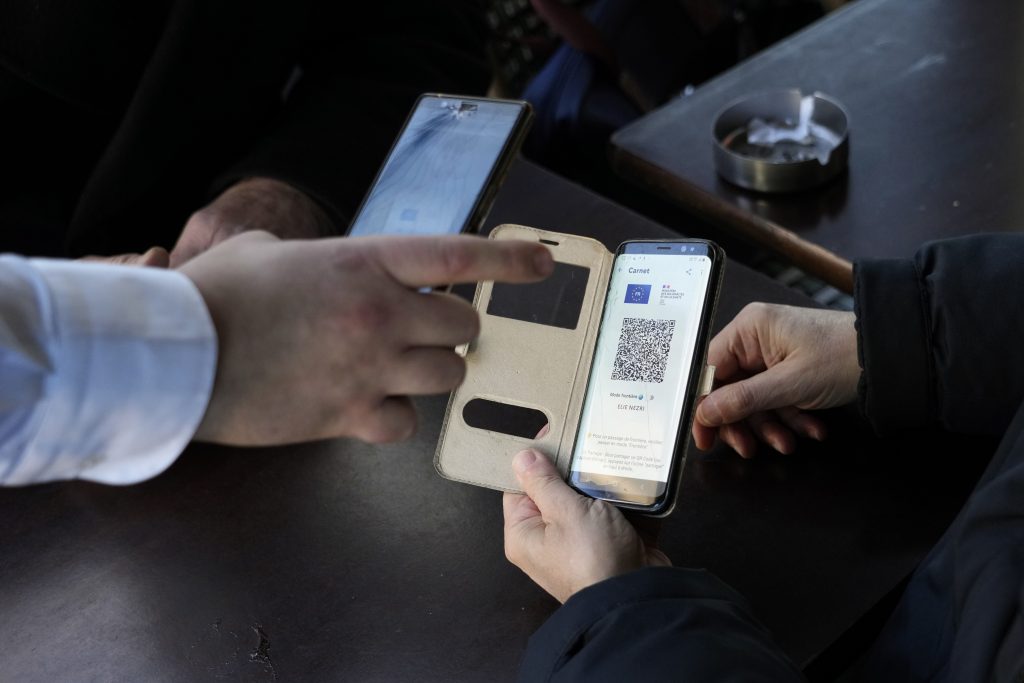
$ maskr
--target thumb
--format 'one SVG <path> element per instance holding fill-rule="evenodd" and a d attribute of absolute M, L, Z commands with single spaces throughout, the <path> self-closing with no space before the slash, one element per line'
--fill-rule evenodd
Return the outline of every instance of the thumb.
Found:
<path fill-rule="evenodd" d="M 700 424 L 709 427 L 717 427 L 738 422 L 755 413 L 795 405 L 800 399 L 798 382 L 794 373 L 788 369 L 785 363 L 781 363 L 749 378 L 720 387 L 704 398 L 698 408 L 696 418 Z"/>
<path fill-rule="evenodd" d="M 513 468 L 517 477 L 527 496 L 533 501 L 544 518 L 557 517 L 574 505 L 580 497 L 562 479 L 561 475 L 548 458 L 535 449 L 528 449 L 518 453 L 513 460 Z"/>

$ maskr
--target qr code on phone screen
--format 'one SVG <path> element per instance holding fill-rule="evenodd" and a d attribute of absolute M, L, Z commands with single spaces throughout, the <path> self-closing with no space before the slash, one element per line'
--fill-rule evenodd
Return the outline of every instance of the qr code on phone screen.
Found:
<path fill-rule="evenodd" d="M 659 383 L 663 381 L 672 338 L 676 321 L 640 318 L 624 318 L 611 376 L 612 380 Z"/>

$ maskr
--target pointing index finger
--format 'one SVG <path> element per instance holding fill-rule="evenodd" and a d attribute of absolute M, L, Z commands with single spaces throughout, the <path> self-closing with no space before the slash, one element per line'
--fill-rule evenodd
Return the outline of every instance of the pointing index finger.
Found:
<path fill-rule="evenodd" d="M 436 237 L 377 238 L 372 246 L 382 266 L 401 284 L 415 288 L 492 280 L 512 283 L 537 281 L 550 275 L 554 267 L 554 261 L 549 249 L 541 244 L 517 240 L 492 240 L 468 236 L 442 236 Z"/>

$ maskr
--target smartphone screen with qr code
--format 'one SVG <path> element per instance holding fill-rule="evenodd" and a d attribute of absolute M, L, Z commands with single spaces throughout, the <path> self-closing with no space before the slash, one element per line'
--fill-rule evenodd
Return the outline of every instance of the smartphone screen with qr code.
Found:
<path fill-rule="evenodd" d="M 616 253 L 572 457 L 569 482 L 583 494 L 649 513 L 659 513 L 672 503 L 681 456 L 689 434 L 699 381 L 704 368 L 711 321 L 724 259 L 723 251 L 711 242 L 699 240 L 659 242 L 641 241 L 623 243 Z"/>

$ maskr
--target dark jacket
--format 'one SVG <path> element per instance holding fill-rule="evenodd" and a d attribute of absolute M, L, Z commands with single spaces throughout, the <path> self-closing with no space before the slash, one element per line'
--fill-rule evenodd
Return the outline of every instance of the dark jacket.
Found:
<path fill-rule="evenodd" d="M 932 425 L 958 432 L 1003 435 L 1001 445 L 959 516 L 919 567 L 867 660 L 863 681 L 1020 681 L 1024 675 L 1024 405 L 1024 234 L 978 236 L 928 244 L 912 259 L 858 263 L 855 273 L 859 346 L 863 369 L 859 400 L 866 416 L 880 433 Z M 757 622 L 742 597 L 705 572 L 664 568 L 644 570 L 604 581 L 571 597 L 531 639 L 520 673 L 521 681 L 795 681 L 803 678 Z"/>
<path fill-rule="evenodd" d="M 319 0 L 96 0 L 74 11 L 56 0 L 13 0 L 0 8 L 0 203 L 0 250 L 63 253 L 52 242 L 65 237 L 68 256 L 140 251 L 156 244 L 171 248 L 189 215 L 238 179 L 259 174 L 285 181 L 312 195 L 343 230 L 417 95 L 425 91 L 483 92 L 489 80 L 483 52 L 484 33 L 474 0 L 399 0 L 353 3 Z"/>

